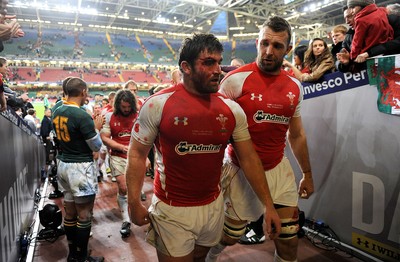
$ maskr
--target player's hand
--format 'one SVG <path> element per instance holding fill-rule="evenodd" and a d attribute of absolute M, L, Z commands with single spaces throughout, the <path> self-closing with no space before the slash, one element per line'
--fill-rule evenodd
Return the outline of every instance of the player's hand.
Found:
<path fill-rule="evenodd" d="M 151 169 L 151 162 L 149 158 L 146 158 L 146 172 L 149 172 Z"/>
<path fill-rule="evenodd" d="M 307 199 L 311 196 L 314 191 L 314 187 L 313 180 L 311 172 L 310 172 L 306 174 L 303 174 L 303 178 L 300 180 L 298 193 L 301 198 Z"/>
<path fill-rule="evenodd" d="M 125 145 L 121 145 L 120 150 L 121 151 L 124 153 L 128 153 L 129 147 L 130 146 Z"/>
<path fill-rule="evenodd" d="M 270 239 L 273 240 L 277 238 L 280 235 L 281 231 L 281 222 L 280 218 L 277 213 L 274 207 L 268 208 L 267 206 L 266 210 L 264 218 L 265 217 L 266 232 Z"/>
<path fill-rule="evenodd" d="M 148 212 L 147 208 L 143 205 L 139 203 L 139 204 L 136 205 L 132 204 L 128 204 L 128 210 L 131 221 L 136 225 L 141 226 L 150 223 L 149 213 Z"/>
<path fill-rule="evenodd" d="M 100 116 L 95 116 L 94 119 L 95 128 L 98 130 L 101 130 L 103 125 L 103 118 Z"/>

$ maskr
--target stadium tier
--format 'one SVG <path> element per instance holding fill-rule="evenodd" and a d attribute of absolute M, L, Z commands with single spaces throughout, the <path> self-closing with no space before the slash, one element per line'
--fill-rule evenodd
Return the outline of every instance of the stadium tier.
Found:
<path fill-rule="evenodd" d="M 177 39 L 147 36 L 135 34 L 113 34 L 104 32 L 86 31 L 76 31 L 61 29 L 42 28 L 40 31 L 36 28 L 24 28 L 25 35 L 23 38 L 15 39 L 4 42 L 5 49 L 2 54 L 9 59 L 28 59 L 47 60 L 58 59 L 75 61 L 90 62 L 94 61 L 99 62 L 118 62 L 155 64 L 162 65 L 176 65 L 179 52 L 179 48 L 183 39 Z M 224 60 L 228 62 L 234 57 L 241 57 L 245 62 L 250 62 L 254 60 L 256 54 L 255 41 L 242 41 L 236 40 L 235 43 L 228 41 L 222 42 L 224 47 Z"/>

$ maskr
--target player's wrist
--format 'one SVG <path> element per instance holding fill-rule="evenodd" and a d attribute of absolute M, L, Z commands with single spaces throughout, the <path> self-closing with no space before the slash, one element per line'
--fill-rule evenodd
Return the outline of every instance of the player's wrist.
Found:
<path fill-rule="evenodd" d="M 312 178 L 312 173 L 311 168 L 310 170 L 302 171 L 303 177 L 306 178 Z"/>

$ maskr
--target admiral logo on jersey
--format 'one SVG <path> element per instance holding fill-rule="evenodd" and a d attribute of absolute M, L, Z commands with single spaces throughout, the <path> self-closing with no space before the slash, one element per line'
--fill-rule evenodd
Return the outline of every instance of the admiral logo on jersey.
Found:
<path fill-rule="evenodd" d="M 181 141 L 175 148 L 175 152 L 179 155 L 194 154 L 213 153 L 218 153 L 221 149 L 222 145 L 211 145 L 213 144 L 208 145 L 198 144 L 200 145 L 192 144 L 188 144 L 187 141 Z"/>
<path fill-rule="evenodd" d="M 289 123 L 290 117 L 283 116 L 279 116 L 275 114 L 272 115 L 268 113 L 264 113 L 264 111 L 263 110 L 259 110 L 254 114 L 253 119 L 256 123 L 269 122 L 274 123 L 287 124 Z"/>
<path fill-rule="evenodd" d="M 131 133 L 129 132 L 120 132 L 119 134 L 118 132 L 118 137 L 130 137 L 131 135 Z"/>

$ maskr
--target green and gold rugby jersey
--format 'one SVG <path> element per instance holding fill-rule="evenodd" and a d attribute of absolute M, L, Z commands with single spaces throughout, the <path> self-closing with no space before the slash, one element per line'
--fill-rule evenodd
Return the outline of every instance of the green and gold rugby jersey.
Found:
<path fill-rule="evenodd" d="M 51 109 L 52 114 L 51 115 L 52 120 L 53 118 L 54 112 L 61 106 L 63 105 L 64 101 L 64 99 L 60 99 L 62 100 L 57 101 L 53 107 Z"/>
<path fill-rule="evenodd" d="M 87 112 L 83 110 L 75 103 L 69 103 L 64 101 L 63 105 L 57 108 L 53 113 L 53 125 L 56 132 L 60 147 L 63 153 L 57 156 L 62 162 L 92 162 L 93 158 L 92 151 L 86 142 L 87 139 L 91 139 L 97 134 L 95 130 L 93 119 Z"/>

